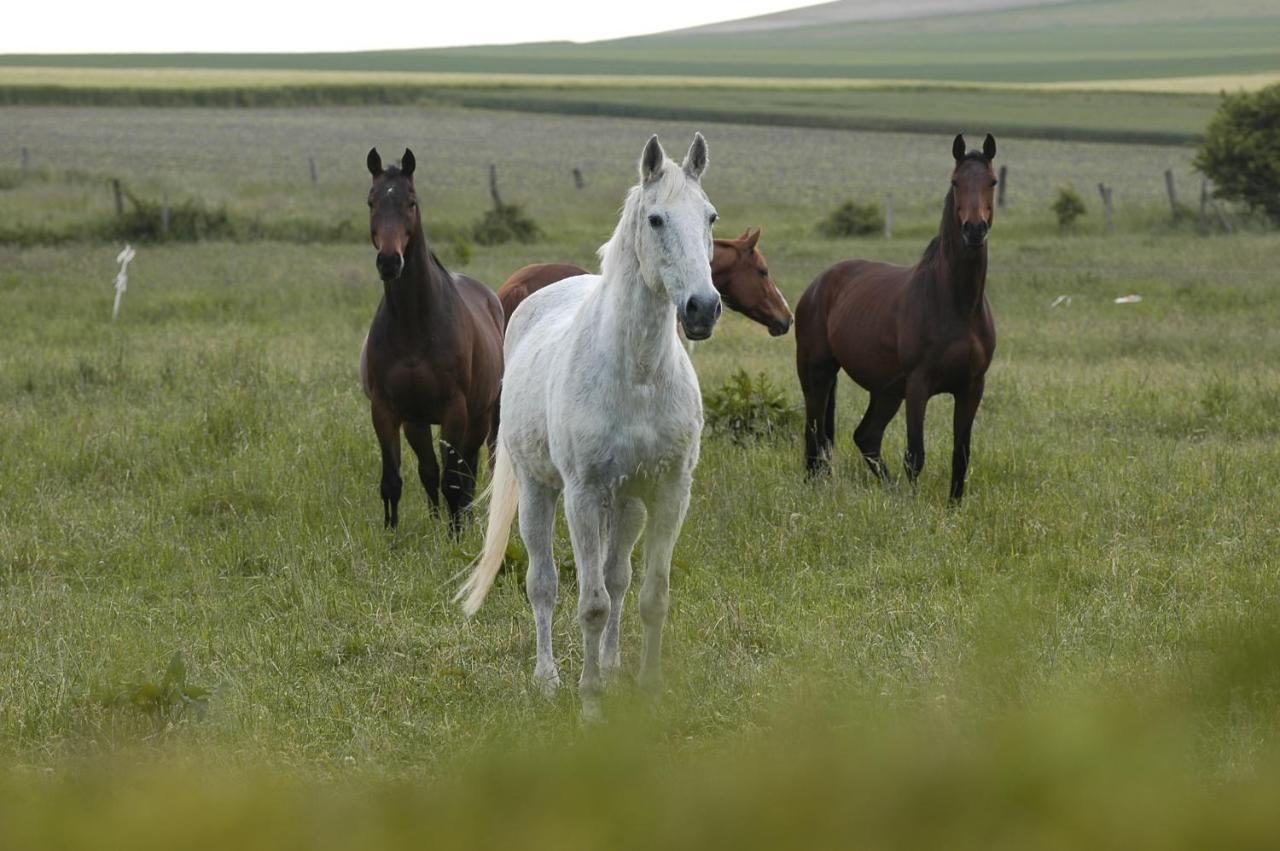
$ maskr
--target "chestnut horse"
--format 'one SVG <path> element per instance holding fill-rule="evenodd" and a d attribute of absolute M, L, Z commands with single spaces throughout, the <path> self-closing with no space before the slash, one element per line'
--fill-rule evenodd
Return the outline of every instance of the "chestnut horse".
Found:
<path fill-rule="evenodd" d="M 772 336 L 782 336 L 789 330 L 793 318 L 790 308 L 771 277 L 766 259 L 757 247 L 762 230 L 748 228 L 739 239 L 716 239 L 711 263 L 712 281 L 726 306 L 765 326 Z M 570 277 L 588 274 L 587 270 L 572 264 L 549 263 L 528 265 L 516 271 L 497 291 L 508 323 L 517 306 L 531 294 L 551 284 Z"/>
<path fill-rule="evenodd" d="M 419 460 L 419 476 L 434 512 L 438 509 L 438 490 L 443 487 L 453 530 L 458 531 L 462 516 L 472 501 L 480 447 L 492 438 L 490 424 L 495 421 L 503 367 L 503 317 L 500 302 L 487 286 L 470 278 L 449 273 L 426 243 L 413 178 L 416 158 L 407 148 L 399 166 L 384 168 L 376 148 L 370 150 L 366 162 L 373 181 L 368 199 L 371 240 L 377 252 L 376 265 L 385 290 L 372 322 L 359 360 L 362 388 L 371 401 L 373 425 L 382 451 L 381 493 L 385 527 L 396 527 L 402 484 L 400 473 L 400 426 Z M 444 473 L 441 479 L 432 444 L 431 424 L 439 424 Z"/>
<path fill-rule="evenodd" d="M 913 485 L 924 463 L 924 419 L 928 399 L 940 393 L 952 394 L 955 401 L 950 497 L 954 502 L 963 498 L 973 422 L 983 394 L 985 375 L 995 350 L 996 332 L 986 295 L 987 241 L 993 217 L 995 139 L 987 135 L 982 151 L 968 151 L 960 134 L 952 143 L 955 166 L 945 200 L 940 232 L 914 267 L 903 267 L 861 260 L 841 262 L 819 275 L 804 292 L 796 308 L 797 369 L 806 405 L 805 455 L 809 474 L 828 469 L 834 436 L 835 390 L 840 369 L 871 394 L 867 410 L 854 433 L 854 440 L 872 471 L 887 483 L 890 471 L 881 454 L 883 432 L 905 399 L 907 406 L 906 474 Z"/>

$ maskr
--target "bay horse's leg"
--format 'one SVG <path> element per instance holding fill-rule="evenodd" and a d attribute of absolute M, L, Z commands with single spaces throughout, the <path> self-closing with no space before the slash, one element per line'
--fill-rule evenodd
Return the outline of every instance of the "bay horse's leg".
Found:
<path fill-rule="evenodd" d="M 470 507 L 474 494 L 479 449 L 484 440 L 489 424 L 486 418 L 478 425 L 467 420 L 464 400 L 459 399 L 446 413 L 441 428 L 440 441 L 444 472 L 442 482 L 445 500 L 449 510 L 451 528 L 455 534 L 460 532 L 464 514 Z"/>
<path fill-rule="evenodd" d="M 805 456 L 807 475 L 812 476 L 829 470 L 834 434 L 834 406 L 839 367 L 837 362 L 824 360 L 817 363 L 799 363 L 802 356 L 798 354 L 798 370 L 805 401 L 806 414 L 805 427 Z"/>
<path fill-rule="evenodd" d="M 626 500 L 621 512 L 619 525 L 612 530 L 606 555 L 604 580 L 610 599 L 610 612 L 603 636 L 602 667 L 606 676 L 613 674 L 621 665 L 619 642 L 620 621 L 625 597 L 631 581 L 631 554 L 643 528 L 645 520 L 645 508 L 640 500 L 632 498 Z"/>
<path fill-rule="evenodd" d="M 897 412 L 902 403 L 902 398 L 884 393 L 872 393 L 865 414 L 854 433 L 854 440 L 871 471 L 884 483 L 888 484 L 890 480 L 890 472 L 881 452 L 884 431 Z"/>
<path fill-rule="evenodd" d="M 424 488 L 433 514 L 438 514 L 439 506 L 439 498 L 440 474 L 432 442 L 431 428 L 429 423 L 415 423 L 405 422 L 404 427 L 405 436 L 418 459 L 419 478 Z"/>
<path fill-rule="evenodd" d="M 907 412 L 907 448 L 904 460 L 908 480 L 914 486 L 925 462 L 924 429 L 925 415 L 930 392 L 927 381 L 921 373 L 916 373 L 908 378 L 905 397 Z"/>
<path fill-rule="evenodd" d="M 554 561 L 553 544 L 555 508 L 558 492 L 528 477 L 522 477 L 519 483 L 519 507 L 518 514 L 520 533 L 529 557 L 526 579 L 526 594 L 534 613 L 537 648 L 537 654 L 533 680 L 545 696 L 551 697 L 560 684 L 557 667 L 554 660 L 551 629 L 558 588 L 558 577 Z"/>
<path fill-rule="evenodd" d="M 608 487 L 567 481 L 565 492 L 565 508 L 575 559 L 579 590 L 578 599 L 578 618 L 583 638 L 583 666 L 579 687 L 583 716 L 593 720 L 600 716 L 600 696 L 604 690 L 600 667 L 601 638 L 610 610 L 610 598 L 604 582 L 604 562 L 609 531 L 618 527 L 621 513 L 616 496 Z"/>
<path fill-rule="evenodd" d="M 388 407 L 375 398 L 372 405 L 372 417 L 374 429 L 380 444 L 382 459 L 382 469 L 380 492 L 384 507 L 384 528 L 395 528 L 398 523 L 398 506 L 402 490 L 402 480 L 399 472 L 400 464 L 400 431 L 401 421 Z"/>
<path fill-rule="evenodd" d="M 647 505 L 648 515 L 645 531 L 645 573 L 640 594 L 639 610 L 644 629 L 644 641 L 642 661 L 638 679 L 641 686 L 653 692 L 660 688 L 662 677 L 661 649 L 663 629 L 669 605 L 669 582 L 672 554 L 688 507 L 691 479 L 690 473 L 684 473 L 657 489 Z"/>
<path fill-rule="evenodd" d="M 963 498 L 970 452 L 970 443 L 973 423 L 984 392 L 984 378 L 978 378 L 965 393 L 955 393 L 955 406 L 953 428 L 953 448 L 950 499 L 957 504 Z"/>

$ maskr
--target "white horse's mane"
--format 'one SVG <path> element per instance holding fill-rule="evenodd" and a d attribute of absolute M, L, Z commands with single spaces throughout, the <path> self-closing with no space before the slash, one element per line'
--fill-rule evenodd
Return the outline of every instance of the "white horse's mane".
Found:
<path fill-rule="evenodd" d="M 699 181 L 688 176 L 678 163 L 667 157 L 656 181 L 634 185 L 629 189 L 621 210 L 618 223 L 609 240 L 599 247 L 597 254 L 601 262 L 601 276 L 607 280 L 612 280 L 615 273 L 624 270 L 629 259 L 634 263 L 635 237 L 643 199 L 647 191 L 655 192 L 655 202 L 661 204 L 669 203 L 687 190 L 690 183 L 705 196 Z"/>

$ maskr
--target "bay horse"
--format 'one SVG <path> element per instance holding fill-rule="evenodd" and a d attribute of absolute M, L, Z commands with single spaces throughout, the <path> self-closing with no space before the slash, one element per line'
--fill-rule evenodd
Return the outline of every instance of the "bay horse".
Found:
<path fill-rule="evenodd" d="M 500 302 L 488 287 L 472 278 L 449 273 L 426 242 L 413 177 L 417 160 L 407 148 L 399 165 L 384 166 L 375 147 L 366 156 L 372 184 L 368 197 L 371 238 L 384 291 L 361 350 L 360 369 L 361 384 L 371 403 L 372 421 L 382 452 L 381 494 L 386 528 L 396 527 L 402 489 L 400 439 L 401 426 L 419 461 L 418 472 L 433 511 L 437 511 L 442 487 L 455 533 L 474 495 L 479 449 L 490 437 L 490 425 L 496 417 L 503 367 L 502 351 L 503 317 Z M 443 474 L 442 478 L 433 451 L 431 425 L 439 424 Z"/>
<path fill-rule="evenodd" d="M 890 472 L 881 454 L 883 432 L 905 399 L 907 407 L 906 473 L 913 486 L 924 463 L 924 419 L 928 400 L 936 394 L 952 394 L 955 401 L 950 499 L 959 502 L 964 494 L 972 429 L 996 343 L 995 326 L 985 292 L 988 237 L 993 219 L 995 138 L 987 134 L 982 151 L 967 151 L 962 134 L 955 137 L 952 152 L 955 164 L 944 203 L 939 235 L 931 241 L 917 265 L 904 267 L 859 260 L 840 262 L 820 274 L 805 291 L 796 307 L 797 370 L 806 402 L 805 459 L 810 475 L 827 469 L 834 439 L 836 383 L 841 369 L 871 394 L 867 410 L 854 433 L 854 441 L 873 472 L 886 483 Z"/>
<path fill-rule="evenodd" d="M 712 281 L 725 306 L 766 327 L 772 337 L 784 335 L 791 327 L 793 316 L 785 298 L 778 289 L 770 273 L 768 263 L 758 246 L 761 230 L 748 228 L 739 239 L 714 239 L 711 266 Z M 516 308 L 528 296 L 544 287 L 569 277 L 588 274 L 586 269 L 572 264 L 549 263 L 528 265 L 518 270 L 499 288 L 498 293 L 508 323 Z"/>
<path fill-rule="evenodd" d="M 526 591 L 534 613 L 538 653 L 533 680 L 549 695 L 560 684 L 550 635 L 558 582 L 552 549 L 556 501 L 563 491 L 578 581 L 578 616 L 584 647 L 579 693 L 585 717 L 597 717 L 604 679 L 620 666 L 619 629 L 623 600 L 631 579 L 630 554 L 643 528 L 645 539 L 645 573 L 638 606 L 645 637 L 639 681 L 654 688 L 661 680 L 661 636 L 667 612 L 672 551 L 687 510 L 703 420 L 698 378 L 676 331 L 677 318 L 688 340 L 708 339 L 720 315 L 722 302 L 711 281 L 712 226 L 717 215 L 699 183 L 707 162 L 707 145 L 698 133 L 681 165 L 667 158 L 656 136 L 650 138 L 640 158 L 640 182 L 629 191 L 617 228 L 600 251 L 602 274 L 576 277 L 533 294 L 511 319 L 505 343 L 507 369 L 502 388 L 502 418 L 484 548 L 458 595 L 468 616 L 478 611 L 498 572 L 518 506 L 521 535 L 529 555 Z"/>

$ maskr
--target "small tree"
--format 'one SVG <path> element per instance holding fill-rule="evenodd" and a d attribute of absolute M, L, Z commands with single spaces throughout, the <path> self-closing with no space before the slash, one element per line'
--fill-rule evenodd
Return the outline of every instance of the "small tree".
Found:
<path fill-rule="evenodd" d="M 1075 221 L 1087 211 L 1083 199 L 1071 186 L 1064 186 L 1059 189 L 1052 205 L 1052 209 L 1056 216 L 1060 227 L 1064 230 L 1072 226 Z"/>
<path fill-rule="evenodd" d="M 1280 225 L 1280 83 L 1252 93 L 1225 94 L 1217 112 L 1210 123 L 1195 160 L 1195 166 L 1215 183 L 1217 196 L 1244 202 L 1253 210 L 1263 212 L 1274 222 Z"/>

